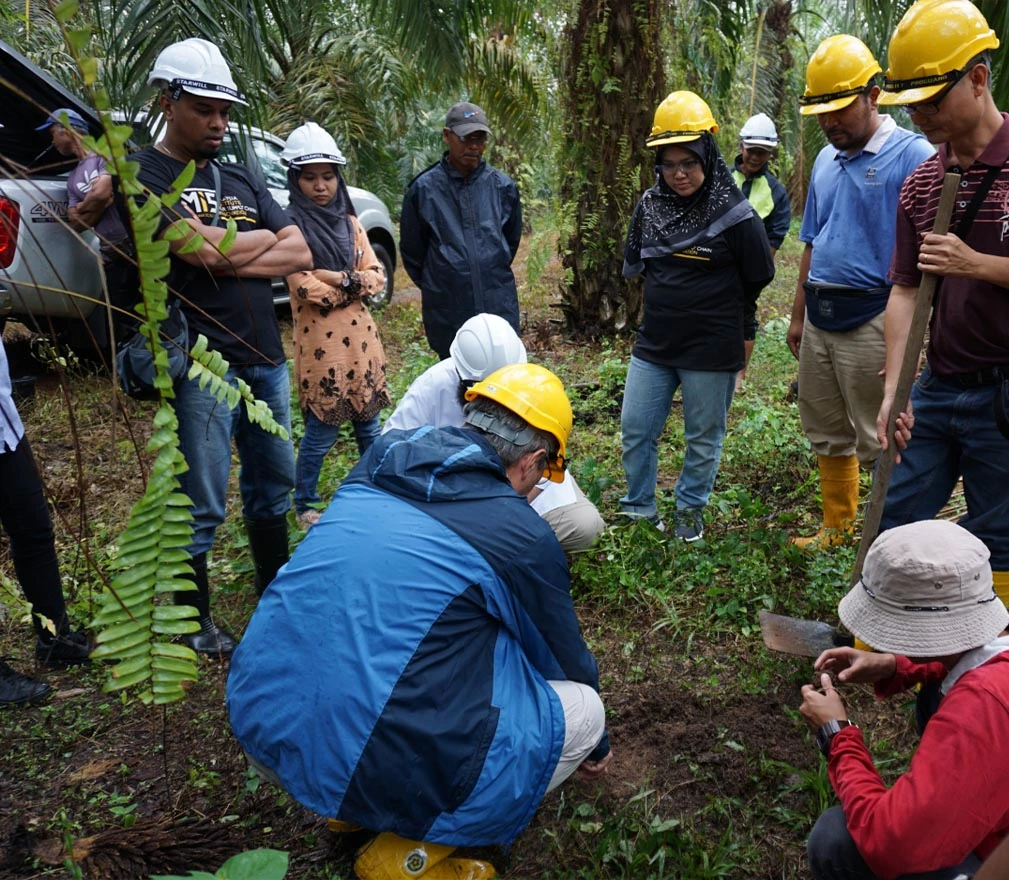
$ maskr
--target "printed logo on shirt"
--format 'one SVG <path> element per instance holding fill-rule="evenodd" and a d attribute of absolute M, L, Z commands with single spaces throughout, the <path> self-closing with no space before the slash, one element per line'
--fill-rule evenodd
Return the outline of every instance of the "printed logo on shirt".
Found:
<path fill-rule="evenodd" d="M 1009 234 L 1009 189 L 1004 189 L 1001 193 L 1002 213 L 998 219 L 1001 225 L 1000 236 L 1000 242 L 1004 242 Z M 997 186 L 992 189 L 997 189 Z"/>
<path fill-rule="evenodd" d="M 712 248 L 702 245 L 698 245 L 677 253 L 673 256 L 689 259 L 708 261 L 712 259 L 713 252 Z"/>
<path fill-rule="evenodd" d="M 77 188 L 81 194 L 86 195 L 91 191 L 97 179 L 103 173 L 97 169 L 84 172 L 84 176 L 77 184 Z"/>
<path fill-rule="evenodd" d="M 866 169 L 865 178 L 865 182 L 875 181 L 877 174 L 877 169 L 874 167 L 870 167 Z"/>
<path fill-rule="evenodd" d="M 212 219 L 217 207 L 215 190 L 210 189 L 192 188 L 184 191 L 181 197 L 182 204 L 188 207 L 202 220 L 208 220 Z M 258 218 L 257 208 L 243 204 L 241 200 L 235 196 L 225 195 L 222 199 L 220 211 L 221 221 L 233 220 L 237 222 L 245 221 L 256 224 Z"/>

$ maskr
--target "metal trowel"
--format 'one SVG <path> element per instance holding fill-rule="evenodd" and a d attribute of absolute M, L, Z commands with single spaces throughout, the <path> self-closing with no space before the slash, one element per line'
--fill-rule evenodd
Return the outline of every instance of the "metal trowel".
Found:
<path fill-rule="evenodd" d="M 825 650 L 835 647 L 850 647 L 854 645 L 854 636 L 840 632 L 837 628 L 823 622 L 796 618 L 775 614 L 762 609 L 759 614 L 759 622 L 765 645 L 771 650 L 797 656 L 816 657 Z"/>

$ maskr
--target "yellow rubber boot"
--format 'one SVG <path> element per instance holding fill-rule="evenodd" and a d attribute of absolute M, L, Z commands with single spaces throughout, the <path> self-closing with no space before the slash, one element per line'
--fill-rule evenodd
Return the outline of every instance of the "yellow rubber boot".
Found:
<path fill-rule="evenodd" d="M 359 851 L 354 869 L 360 880 L 410 880 L 422 877 L 426 880 L 488 880 L 496 876 L 493 866 L 486 862 L 469 859 L 448 859 L 455 847 L 406 839 L 389 832 L 382 832 L 368 844 Z"/>
<path fill-rule="evenodd" d="M 423 880 L 490 880 L 497 876 L 495 870 L 492 865 L 484 861 L 472 859 L 450 858 L 439 863 L 430 870 L 423 874 Z"/>
<path fill-rule="evenodd" d="M 823 526 L 815 535 L 808 537 L 794 537 L 791 542 L 801 550 L 820 549 L 841 544 L 853 533 L 858 504 L 859 470 L 857 456 L 818 456 L 823 512 Z"/>
<path fill-rule="evenodd" d="M 995 592 L 1004 603 L 1009 607 L 1009 571 L 993 571 L 993 583 Z"/>

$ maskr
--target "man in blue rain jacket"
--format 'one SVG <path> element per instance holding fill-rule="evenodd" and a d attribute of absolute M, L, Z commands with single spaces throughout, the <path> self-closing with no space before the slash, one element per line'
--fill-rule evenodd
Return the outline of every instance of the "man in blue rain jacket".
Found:
<path fill-rule="evenodd" d="M 365 455 L 263 597 L 233 658 L 228 687 L 228 705 L 233 731 L 254 765 L 312 811 L 380 833 L 360 854 L 354 869 L 363 880 L 455 877 L 462 866 L 475 878 L 495 876 L 488 863 L 447 858 L 456 845 L 510 844 L 528 823 L 544 794 L 576 770 L 590 778 L 604 771 L 610 756 L 595 660 L 582 639 L 570 594 L 566 558 L 552 530 L 531 508 L 524 497 L 541 476 L 560 481 L 573 414 L 557 376 L 539 365 L 517 364 L 499 370 L 467 391 L 466 427 L 387 432 Z"/>

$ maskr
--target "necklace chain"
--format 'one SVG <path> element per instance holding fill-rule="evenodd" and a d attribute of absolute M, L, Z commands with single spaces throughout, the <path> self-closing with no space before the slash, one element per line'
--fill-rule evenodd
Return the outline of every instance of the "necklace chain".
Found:
<path fill-rule="evenodd" d="M 155 148 L 177 161 L 184 161 L 175 154 L 173 150 L 166 145 L 164 141 L 160 141 L 155 144 Z"/>

